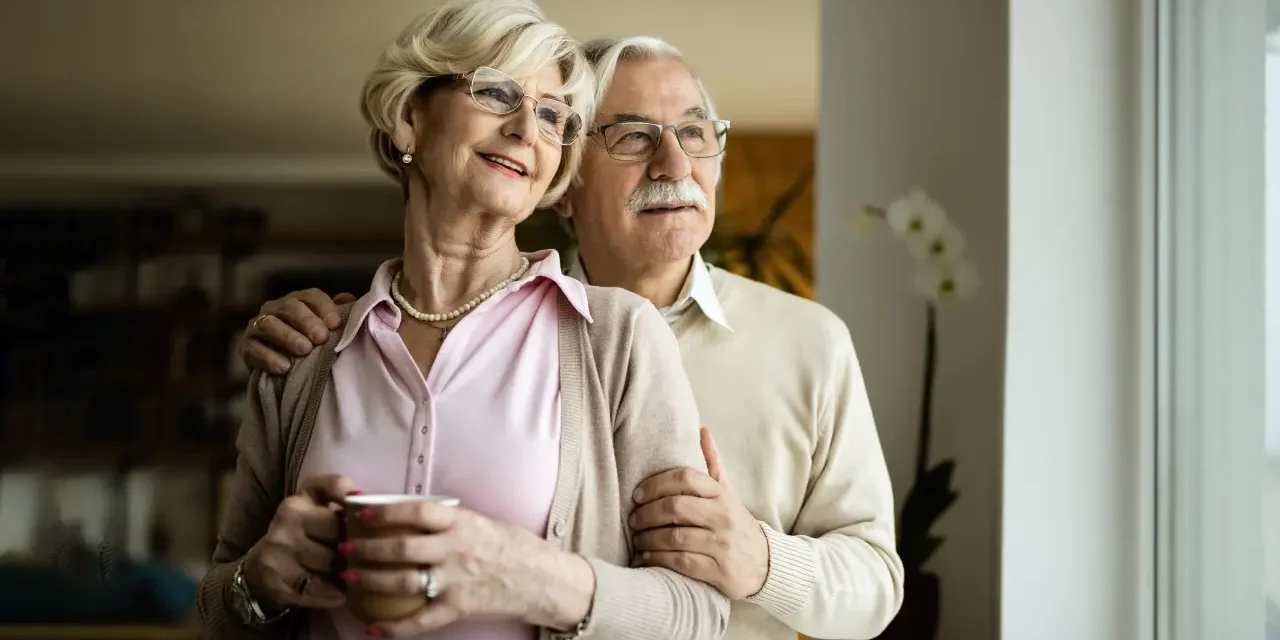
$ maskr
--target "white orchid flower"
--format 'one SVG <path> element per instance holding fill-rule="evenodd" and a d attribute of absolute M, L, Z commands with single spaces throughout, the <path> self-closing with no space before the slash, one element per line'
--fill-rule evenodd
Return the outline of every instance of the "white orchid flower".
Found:
<path fill-rule="evenodd" d="M 891 203 L 886 210 L 886 221 L 894 232 L 905 237 L 932 237 L 938 234 L 947 221 L 945 210 L 921 189 L 915 189 L 906 196 Z"/>
<path fill-rule="evenodd" d="M 943 221 L 936 233 L 931 236 L 920 234 L 907 235 L 904 239 L 908 249 L 913 256 L 919 260 L 951 260 L 958 259 L 962 255 L 966 245 L 965 237 L 956 226 L 947 221 Z"/>
<path fill-rule="evenodd" d="M 980 279 L 976 267 L 965 259 L 958 259 L 925 261 L 913 280 L 916 290 L 931 301 L 966 298 L 974 293 L 980 285 Z"/>
<path fill-rule="evenodd" d="M 860 209 L 852 215 L 852 226 L 853 230 L 856 235 L 863 235 L 876 229 L 885 215 L 884 210 L 868 206 Z"/>

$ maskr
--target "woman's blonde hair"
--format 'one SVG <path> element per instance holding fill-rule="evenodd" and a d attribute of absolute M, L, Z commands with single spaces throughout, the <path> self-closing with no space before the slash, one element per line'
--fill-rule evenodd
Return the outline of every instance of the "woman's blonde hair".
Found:
<path fill-rule="evenodd" d="M 577 42 L 561 26 L 548 20 L 539 6 L 531 0 L 456 0 L 416 18 L 385 51 L 365 82 L 361 111 L 370 128 L 370 142 L 382 170 L 405 185 L 408 167 L 401 162 L 402 153 L 391 139 L 398 123 L 405 119 L 411 98 L 432 79 L 447 80 L 485 65 L 517 78 L 535 74 L 546 64 L 556 63 L 565 80 L 561 88 L 568 104 L 582 117 L 584 130 L 595 116 L 595 78 Z M 581 163 L 586 131 L 563 150 L 560 165 L 539 207 L 551 206 L 563 195 Z"/>

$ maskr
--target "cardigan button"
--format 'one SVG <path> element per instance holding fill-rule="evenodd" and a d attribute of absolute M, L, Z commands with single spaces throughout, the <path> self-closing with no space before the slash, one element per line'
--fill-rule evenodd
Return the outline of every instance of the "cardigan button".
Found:
<path fill-rule="evenodd" d="M 553 529 L 553 533 L 555 537 L 560 537 L 564 535 L 564 529 L 565 529 L 563 521 L 559 521 L 554 524 Z"/>

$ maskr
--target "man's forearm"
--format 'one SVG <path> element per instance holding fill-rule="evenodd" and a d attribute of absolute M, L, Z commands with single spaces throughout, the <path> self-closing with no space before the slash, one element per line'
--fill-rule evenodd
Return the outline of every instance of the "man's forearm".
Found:
<path fill-rule="evenodd" d="M 746 599 L 762 607 L 773 616 L 795 630 L 808 636 L 838 639 L 870 638 L 883 631 L 901 606 L 903 591 L 901 562 L 892 548 L 874 544 L 855 535 L 834 532 L 817 538 L 787 534 L 766 528 L 770 546 L 770 574 L 760 592 Z"/>

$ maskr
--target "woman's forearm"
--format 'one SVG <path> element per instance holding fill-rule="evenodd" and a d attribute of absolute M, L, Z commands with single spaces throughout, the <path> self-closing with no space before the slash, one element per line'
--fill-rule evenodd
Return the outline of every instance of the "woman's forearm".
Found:
<path fill-rule="evenodd" d="M 561 550 L 547 543 L 511 556 L 519 559 L 508 573 L 523 587 L 524 599 L 518 615 L 525 623 L 561 632 L 571 632 L 585 621 L 590 634 L 601 637 L 624 637 L 630 640 L 702 640 L 722 637 L 728 619 L 728 599 L 711 586 L 662 569 L 621 567 Z M 655 619 L 672 621 L 674 626 L 652 625 Z"/>

